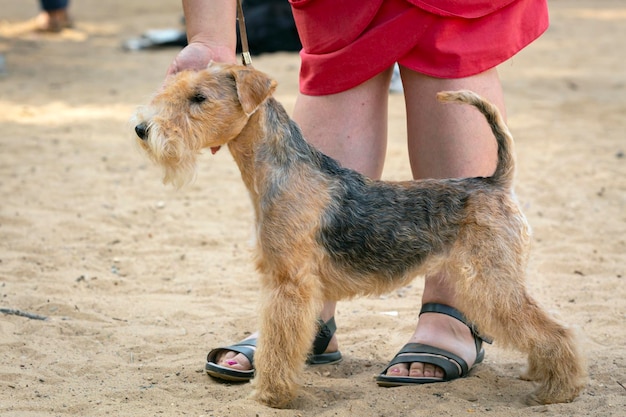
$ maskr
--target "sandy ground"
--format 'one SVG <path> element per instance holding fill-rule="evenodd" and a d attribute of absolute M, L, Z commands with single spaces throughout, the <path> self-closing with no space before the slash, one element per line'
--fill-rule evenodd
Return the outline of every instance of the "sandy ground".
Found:
<path fill-rule="evenodd" d="M 250 385 L 216 384 L 202 371 L 208 348 L 239 340 L 255 327 L 258 283 L 249 252 L 252 223 L 249 201 L 229 153 L 203 156 L 197 183 L 178 192 L 160 184 L 160 172 L 136 150 L 128 120 L 137 105 L 144 103 L 159 84 L 176 49 L 128 53 L 120 48 L 122 41 L 150 28 L 176 27 L 181 17 L 178 0 L 73 1 L 76 28 L 54 36 L 29 33 L 27 20 L 37 13 L 37 2 L 0 0 L 0 49 L 6 60 L 6 72 L 0 76 L 0 307 L 46 316 L 46 321 L 0 313 L 0 416 L 452 416 L 475 415 L 510 416 L 623 416 L 626 405 L 626 136 L 626 7 L 621 0 L 551 1 L 552 25 L 546 35 L 501 68 L 511 128 L 516 138 L 519 165 L 516 189 L 534 231 L 535 243 L 529 267 L 529 288 L 540 301 L 578 329 L 589 363 L 590 383 L 574 403 L 528 407 L 521 401 L 533 385 L 517 378 L 525 357 L 494 345 L 487 347 L 487 359 L 468 378 L 450 383 L 392 389 L 379 389 L 372 379 L 408 339 L 416 321 L 423 280 L 386 296 L 340 303 L 337 314 L 343 363 L 305 371 L 303 392 L 287 411 L 266 408 L 249 399 Z M 390 140 L 385 179 L 410 178 L 404 143 L 405 131 L 402 96 L 393 94 L 390 104 Z M 276 96 L 291 110 L 296 95 L 298 55 L 281 53 L 255 58 L 255 66 L 275 77 L 280 83 Z"/>

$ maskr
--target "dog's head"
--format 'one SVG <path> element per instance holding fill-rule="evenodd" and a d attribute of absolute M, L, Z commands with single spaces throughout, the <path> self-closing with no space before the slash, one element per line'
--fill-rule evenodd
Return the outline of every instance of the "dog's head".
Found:
<path fill-rule="evenodd" d="M 204 148 L 216 149 L 237 137 L 252 115 L 274 90 L 276 83 L 264 73 L 245 66 L 212 63 L 203 71 L 183 71 L 170 78 L 165 85 L 153 98 L 150 104 L 139 109 L 133 118 L 138 143 L 156 163 L 164 168 L 164 183 L 172 183 L 179 187 L 193 180 L 196 170 L 196 158 Z"/>

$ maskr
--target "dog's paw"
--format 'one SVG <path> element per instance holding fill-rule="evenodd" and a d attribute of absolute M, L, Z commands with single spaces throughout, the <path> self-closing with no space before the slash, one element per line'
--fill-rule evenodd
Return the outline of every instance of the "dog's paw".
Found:
<path fill-rule="evenodd" d="M 252 394 L 252 398 L 258 402 L 265 405 L 269 407 L 283 409 L 281 408 L 286 408 L 295 395 L 290 395 L 280 394 L 271 391 L 255 389 Z"/>

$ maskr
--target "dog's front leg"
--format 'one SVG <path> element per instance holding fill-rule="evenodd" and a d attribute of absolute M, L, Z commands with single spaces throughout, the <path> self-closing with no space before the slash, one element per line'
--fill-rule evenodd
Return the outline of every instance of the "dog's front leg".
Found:
<path fill-rule="evenodd" d="M 253 395 L 256 400 L 271 407 L 283 408 L 296 396 L 299 386 L 299 378 L 312 344 L 316 329 L 316 318 L 322 305 L 318 281 L 301 268 L 297 273 L 288 275 L 276 273 L 265 276 L 262 286 L 262 297 L 260 319 L 258 348 L 255 354 L 256 375 L 253 381 L 254 391 Z"/>

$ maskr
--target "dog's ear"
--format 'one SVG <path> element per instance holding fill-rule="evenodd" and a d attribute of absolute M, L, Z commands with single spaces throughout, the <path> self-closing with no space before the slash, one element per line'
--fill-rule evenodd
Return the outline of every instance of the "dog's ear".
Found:
<path fill-rule="evenodd" d="M 253 114 L 258 108 L 272 93 L 275 90 L 277 83 L 267 75 L 251 68 L 234 69 L 233 74 L 235 79 L 238 98 L 245 113 L 249 116 Z"/>

